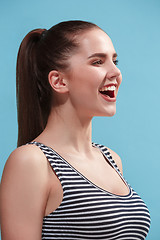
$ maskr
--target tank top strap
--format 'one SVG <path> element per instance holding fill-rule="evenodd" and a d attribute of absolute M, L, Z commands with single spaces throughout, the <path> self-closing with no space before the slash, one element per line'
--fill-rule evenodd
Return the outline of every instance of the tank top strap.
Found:
<path fill-rule="evenodd" d="M 48 161 L 51 167 L 57 176 L 61 183 L 62 172 L 65 171 L 66 166 L 67 168 L 65 161 L 64 163 L 63 159 L 56 151 L 49 147 L 39 142 L 33 141 L 28 143 L 29 144 L 33 144 L 40 148 L 40 149 L 43 153 Z"/>
<path fill-rule="evenodd" d="M 98 148 L 102 153 L 105 157 L 106 159 L 111 165 L 120 176 L 126 184 L 127 185 L 129 185 L 125 178 L 124 177 L 121 173 L 116 163 L 107 147 L 103 145 L 95 143 L 92 143 L 93 146 Z"/>
<path fill-rule="evenodd" d="M 106 146 L 100 144 L 94 143 L 92 143 L 92 145 L 100 149 L 100 150 L 110 163 L 115 169 L 116 167 L 116 170 L 120 173 L 121 173 L 118 167 L 111 154 Z"/>

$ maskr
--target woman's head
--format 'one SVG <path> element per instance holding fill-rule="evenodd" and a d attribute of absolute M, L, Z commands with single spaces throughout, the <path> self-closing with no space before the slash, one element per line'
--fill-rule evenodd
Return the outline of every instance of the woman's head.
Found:
<path fill-rule="evenodd" d="M 62 74 L 55 70 L 50 72 L 49 76 L 49 80 L 53 89 L 57 92 L 62 93 L 66 93 L 66 99 L 68 100 L 69 106 L 67 103 L 66 108 L 68 105 L 70 110 L 70 104 L 77 117 L 84 119 L 90 119 L 95 116 L 113 116 L 116 111 L 116 98 L 120 84 L 122 79 L 120 70 L 117 67 L 117 55 L 111 40 L 105 32 L 98 28 L 94 28 L 89 31 L 85 32 L 78 37 L 79 47 L 75 53 L 70 56 L 69 61 L 69 71 L 65 72 Z M 65 97 L 65 94 L 59 94 L 60 96 Z"/>
<path fill-rule="evenodd" d="M 42 29 L 37 29 L 28 33 L 22 42 L 18 53 L 17 64 L 17 96 L 18 118 L 19 129 L 18 140 L 18 145 L 22 145 L 38 136 L 43 130 L 47 122 L 51 107 L 52 93 L 52 89 L 48 80 L 48 75 L 51 70 L 59 70 L 64 71 L 69 68 L 69 58 L 78 50 L 80 42 L 79 43 L 78 38 L 81 34 L 94 28 L 99 28 L 98 26 L 92 23 L 81 21 L 68 21 L 66 22 L 62 22 L 54 26 L 48 30 Z"/>

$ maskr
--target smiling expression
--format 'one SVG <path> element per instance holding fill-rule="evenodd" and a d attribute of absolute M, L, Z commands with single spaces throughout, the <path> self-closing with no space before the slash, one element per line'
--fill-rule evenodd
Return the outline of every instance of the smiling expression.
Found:
<path fill-rule="evenodd" d="M 117 55 L 114 48 L 111 40 L 107 34 L 103 31 L 98 28 L 95 28 L 82 34 L 78 39 L 80 45 L 77 52 L 69 58 L 70 70 L 67 76 L 68 80 L 68 85 L 70 100 L 75 109 L 81 114 L 86 114 L 84 115 L 88 117 L 99 116 L 113 116 L 116 111 L 116 98 L 120 84 L 121 84 L 122 78 L 120 70 L 117 67 Z"/>

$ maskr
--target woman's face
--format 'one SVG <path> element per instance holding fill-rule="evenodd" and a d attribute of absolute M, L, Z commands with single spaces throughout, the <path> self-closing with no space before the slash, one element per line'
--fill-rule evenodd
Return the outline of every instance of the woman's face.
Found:
<path fill-rule="evenodd" d="M 107 34 L 101 30 L 97 28 L 95 28 L 81 35 L 78 39 L 80 44 L 79 49 L 69 60 L 70 70 L 68 76 L 68 84 L 70 101 L 74 107 L 78 114 L 82 114 L 86 117 L 101 116 L 113 116 L 116 111 L 116 98 L 120 84 L 121 84 L 122 78 L 120 70 L 116 66 L 117 61 L 117 56 L 111 40 Z"/>

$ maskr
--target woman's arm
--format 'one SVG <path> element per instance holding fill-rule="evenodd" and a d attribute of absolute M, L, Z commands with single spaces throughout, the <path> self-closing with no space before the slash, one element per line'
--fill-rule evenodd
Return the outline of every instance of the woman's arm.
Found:
<path fill-rule="evenodd" d="M 3 174 L 1 183 L 0 194 L 0 210 L 1 222 L 2 240 L 41 240 L 42 224 L 43 218 L 46 204 L 49 192 L 48 181 L 48 167 L 46 159 L 38 148 L 30 145 L 26 145 L 21 147 L 17 149 L 12 153 L 7 161 Z"/>

